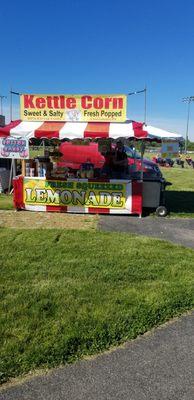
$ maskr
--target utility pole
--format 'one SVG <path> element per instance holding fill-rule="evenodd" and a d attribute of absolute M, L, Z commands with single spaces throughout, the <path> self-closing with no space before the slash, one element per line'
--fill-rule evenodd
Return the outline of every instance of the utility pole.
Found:
<path fill-rule="evenodd" d="M 147 114 L 147 88 L 145 85 L 144 94 L 145 92 L 144 105 L 144 122 L 146 126 Z"/>
<path fill-rule="evenodd" d="M 12 91 L 12 87 L 10 90 L 10 121 L 12 121 L 13 113 L 12 97 L 12 95 L 15 95 L 20 96 L 20 93 L 18 92 Z"/>
<path fill-rule="evenodd" d="M 3 115 L 3 99 L 6 99 L 8 97 L 1 95 L 0 96 L 0 101 L 1 107 L 0 105 L 1 115 Z"/>
<path fill-rule="evenodd" d="M 132 92 L 128 93 L 128 96 L 134 95 L 142 93 L 144 93 L 144 124 L 146 124 L 147 116 L 147 87 L 145 86 L 146 87 L 142 90 Z"/>

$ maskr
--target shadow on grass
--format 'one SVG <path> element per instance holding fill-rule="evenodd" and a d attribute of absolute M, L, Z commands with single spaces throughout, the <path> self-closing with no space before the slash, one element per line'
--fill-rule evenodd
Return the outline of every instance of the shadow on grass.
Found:
<path fill-rule="evenodd" d="M 166 205 L 169 211 L 169 212 L 179 214 L 179 213 L 184 214 L 193 214 L 194 217 L 194 192 L 184 191 L 174 191 L 168 190 L 170 191 L 166 191 L 165 195 L 166 201 Z"/>

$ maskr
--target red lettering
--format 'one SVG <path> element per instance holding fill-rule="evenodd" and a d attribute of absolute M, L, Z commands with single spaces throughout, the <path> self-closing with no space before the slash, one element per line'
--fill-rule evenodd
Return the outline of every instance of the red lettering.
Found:
<path fill-rule="evenodd" d="M 94 98 L 94 108 L 98 109 L 102 109 L 103 107 L 103 99 L 99 97 L 95 97 L 97 98 Z"/>
<path fill-rule="evenodd" d="M 77 99 L 74 97 L 66 97 L 61 95 L 59 96 L 53 96 L 37 97 L 34 95 L 23 95 L 24 103 L 24 108 L 29 109 L 36 109 L 34 108 L 43 109 L 47 107 L 50 109 L 59 109 L 59 108 L 63 109 L 67 108 L 68 109 L 75 109 L 77 105 Z M 93 97 L 89 95 L 81 96 L 81 107 L 84 109 L 91 109 L 92 107 L 96 109 L 110 109 L 112 105 L 112 109 L 123 109 L 124 104 L 123 103 L 123 97 Z"/>
<path fill-rule="evenodd" d="M 53 96 L 54 106 L 54 108 L 59 109 L 57 108 L 61 108 L 59 106 L 59 96 Z"/>
<path fill-rule="evenodd" d="M 36 107 L 39 108 L 45 108 L 46 103 L 45 98 L 42 98 L 40 97 L 36 99 Z"/>
<path fill-rule="evenodd" d="M 72 97 L 66 99 L 66 106 L 67 108 L 72 109 L 76 108 L 76 99 L 74 98 L 70 98 Z"/>
<path fill-rule="evenodd" d="M 65 107 L 65 97 L 64 96 L 60 96 L 60 108 L 64 109 Z"/>
<path fill-rule="evenodd" d="M 111 97 L 107 97 L 106 99 L 105 97 L 105 109 L 109 109 L 110 107 L 110 103 L 112 103 L 112 98 Z"/>
<path fill-rule="evenodd" d="M 47 107 L 51 109 L 53 108 L 52 103 L 53 98 L 51 96 L 47 96 Z"/>
<path fill-rule="evenodd" d="M 92 106 L 92 97 L 90 96 L 84 96 L 82 97 L 81 98 L 81 104 L 82 108 L 86 109 L 90 109 Z"/>
<path fill-rule="evenodd" d="M 34 95 L 24 95 L 24 108 L 35 108 L 34 104 L 33 103 Z"/>
<path fill-rule="evenodd" d="M 115 98 L 117 97 L 113 98 L 113 109 L 122 109 L 123 107 L 123 98 Z"/>

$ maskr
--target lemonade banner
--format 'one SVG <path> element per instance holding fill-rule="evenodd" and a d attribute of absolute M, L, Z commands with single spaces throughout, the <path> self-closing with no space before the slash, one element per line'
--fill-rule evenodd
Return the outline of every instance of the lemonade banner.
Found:
<path fill-rule="evenodd" d="M 68 206 L 83 206 L 93 208 L 116 208 L 121 209 L 125 208 L 126 196 L 126 183 L 98 182 L 88 182 L 68 180 L 69 181 L 55 181 L 40 179 L 24 178 L 23 195 L 24 203 L 31 205 Z"/>
<path fill-rule="evenodd" d="M 126 95 L 58 95 L 22 94 L 20 97 L 20 117 L 22 121 L 68 121 L 77 122 L 81 121 L 90 122 L 94 121 L 109 122 L 122 122 L 126 121 L 127 99 Z"/>
<path fill-rule="evenodd" d="M 9 138 L 0 138 L 0 158 L 22 159 L 28 159 L 29 157 L 29 143 L 28 139 L 16 139 L 8 137 Z"/>
<path fill-rule="evenodd" d="M 179 143 L 177 142 L 162 142 L 161 154 L 163 158 L 170 157 L 170 158 L 177 157 L 179 153 Z"/>

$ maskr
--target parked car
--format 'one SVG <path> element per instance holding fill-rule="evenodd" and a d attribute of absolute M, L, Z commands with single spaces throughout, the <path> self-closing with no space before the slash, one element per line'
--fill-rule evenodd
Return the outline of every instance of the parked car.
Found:
<path fill-rule="evenodd" d="M 99 152 L 98 147 L 98 143 L 92 142 L 86 144 L 78 145 L 71 142 L 65 142 L 61 144 L 59 150 L 63 155 L 57 165 L 61 167 L 66 167 L 71 169 L 75 171 L 80 169 L 81 164 L 85 163 L 89 161 L 94 164 L 94 168 L 99 169 L 103 167 L 105 159 L 103 155 Z M 128 157 L 129 170 L 132 175 L 135 174 L 141 170 L 141 157 L 139 153 L 135 150 L 128 146 L 124 146 Z M 145 158 L 143 160 L 143 167 L 144 175 L 149 176 L 160 178 L 162 175 L 160 170 L 157 164 Z"/>

